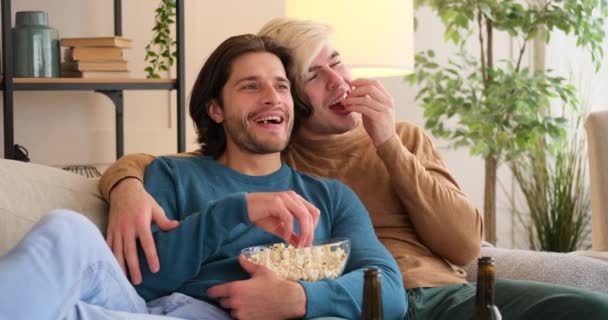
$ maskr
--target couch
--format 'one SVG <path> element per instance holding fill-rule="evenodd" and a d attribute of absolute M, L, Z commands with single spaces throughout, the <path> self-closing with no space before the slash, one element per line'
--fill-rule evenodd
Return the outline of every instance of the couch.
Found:
<path fill-rule="evenodd" d="M 104 232 L 107 221 L 107 206 L 99 194 L 97 187 L 98 179 L 89 179 L 79 175 L 56 168 L 36 164 L 0 159 L 0 255 L 4 254 L 20 240 L 23 236 L 47 211 L 57 208 L 66 208 L 80 212 L 92 221 Z M 482 255 L 495 256 L 497 277 L 517 279 L 543 281 L 608 292 L 608 262 L 576 255 L 483 247 Z M 466 266 L 469 280 L 475 281 L 476 273 L 476 263 Z"/>

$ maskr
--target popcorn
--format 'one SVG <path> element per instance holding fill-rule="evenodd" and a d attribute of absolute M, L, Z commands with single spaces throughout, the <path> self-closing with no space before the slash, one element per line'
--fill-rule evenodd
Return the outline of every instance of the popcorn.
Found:
<path fill-rule="evenodd" d="M 250 254 L 248 260 L 259 265 L 263 265 L 273 271 L 280 277 L 289 280 L 295 281 L 299 280 L 310 281 L 316 281 L 326 278 L 337 278 L 342 271 L 347 259 L 347 253 L 340 247 L 333 247 L 330 245 L 325 245 L 310 247 L 296 248 L 292 246 L 287 246 L 282 243 L 277 243 Z"/>

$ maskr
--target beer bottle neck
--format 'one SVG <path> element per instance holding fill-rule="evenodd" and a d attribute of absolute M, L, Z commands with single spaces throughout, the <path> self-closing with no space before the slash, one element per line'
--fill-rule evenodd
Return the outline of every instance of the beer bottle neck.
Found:
<path fill-rule="evenodd" d="M 381 283 L 380 279 L 381 277 L 379 270 L 375 269 L 366 269 L 364 277 L 364 288 L 363 297 L 362 318 L 364 320 L 383 320 L 382 296 Z"/>
<path fill-rule="evenodd" d="M 477 293 L 477 304 L 486 306 L 495 304 L 495 299 L 494 295 L 495 289 L 494 266 L 490 264 L 483 264 L 479 266 L 478 274 Z"/>

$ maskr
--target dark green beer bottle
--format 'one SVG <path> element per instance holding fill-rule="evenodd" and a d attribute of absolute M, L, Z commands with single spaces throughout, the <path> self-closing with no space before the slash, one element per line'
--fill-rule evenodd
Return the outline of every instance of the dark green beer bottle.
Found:
<path fill-rule="evenodd" d="M 381 279 L 380 270 L 373 268 L 365 269 L 364 278 L 363 304 L 362 311 L 362 320 L 383 320 L 382 292 L 381 287 Z"/>
<path fill-rule="evenodd" d="M 482 257 L 478 259 L 478 276 L 476 292 L 476 306 L 471 319 L 474 320 L 502 320 L 501 314 L 498 308 L 495 304 L 495 290 L 494 267 L 494 259 L 491 257 Z"/>

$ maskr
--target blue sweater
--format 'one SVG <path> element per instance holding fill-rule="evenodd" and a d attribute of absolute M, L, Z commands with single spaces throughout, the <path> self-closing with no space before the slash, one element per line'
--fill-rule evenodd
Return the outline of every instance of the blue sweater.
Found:
<path fill-rule="evenodd" d="M 333 315 L 355 320 L 360 317 L 363 286 L 363 270 L 367 267 L 379 268 L 382 273 L 383 305 L 386 319 L 404 319 L 407 304 L 401 275 L 393 258 L 376 237 L 366 209 L 352 190 L 336 180 L 321 179 L 296 171 L 285 164 L 276 172 L 266 176 L 247 176 L 218 163 L 210 157 L 159 157 L 146 168 L 145 175 L 145 187 L 165 211 L 168 218 L 180 220 L 179 227 L 166 233 L 153 226 L 153 231 L 161 268 L 156 274 L 150 272 L 142 249 L 138 249 L 144 283 L 136 287 L 139 294 L 148 301 L 177 292 L 217 304 L 205 294 L 210 286 L 237 280 L 248 279 L 249 275 L 240 267 L 237 258 L 244 247 L 281 242 L 280 238 L 261 229 L 249 221 L 246 208 L 246 192 L 272 192 L 293 190 L 317 207 L 321 213 L 314 240 L 338 237 L 351 239 L 351 253 L 343 275 L 336 279 L 327 279 L 315 282 L 301 281 L 307 297 L 307 318 Z"/>

